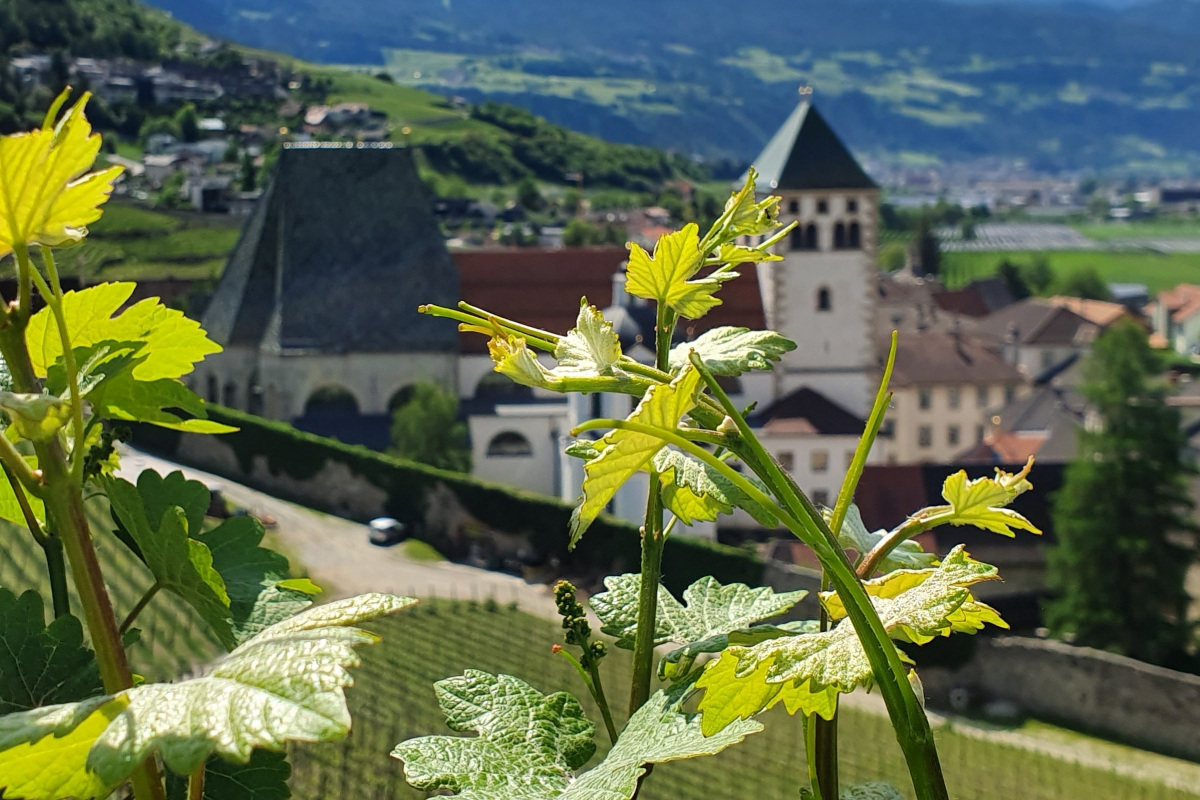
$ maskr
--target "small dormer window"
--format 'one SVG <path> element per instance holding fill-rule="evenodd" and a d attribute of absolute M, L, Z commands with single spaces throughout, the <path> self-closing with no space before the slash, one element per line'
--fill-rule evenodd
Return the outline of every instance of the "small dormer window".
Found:
<path fill-rule="evenodd" d="M 858 203 L 856 199 L 846 199 L 846 211 L 849 213 L 856 213 L 858 209 Z"/>
<path fill-rule="evenodd" d="M 817 202 L 817 214 L 825 214 L 829 213 L 829 205 L 828 200 L 824 199 L 819 199 Z"/>

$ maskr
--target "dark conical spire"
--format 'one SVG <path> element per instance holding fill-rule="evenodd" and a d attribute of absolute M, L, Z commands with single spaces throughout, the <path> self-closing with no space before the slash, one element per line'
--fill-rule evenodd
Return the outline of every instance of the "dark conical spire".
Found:
<path fill-rule="evenodd" d="M 811 102 L 809 93 L 802 92 L 800 103 L 752 163 L 760 174 L 758 185 L 764 191 L 844 189 L 874 189 L 878 187 L 865 172 Z"/>

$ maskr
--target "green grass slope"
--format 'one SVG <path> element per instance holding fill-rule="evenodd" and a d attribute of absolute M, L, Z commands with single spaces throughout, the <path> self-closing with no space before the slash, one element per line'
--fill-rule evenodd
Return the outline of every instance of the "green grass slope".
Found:
<path fill-rule="evenodd" d="M 419 735 L 449 734 L 435 700 L 432 683 L 471 668 L 514 674 L 546 693 L 564 689 L 579 697 L 598 726 L 601 754 L 606 748 L 597 712 L 567 661 L 551 654 L 551 646 L 562 639 L 558 625 L 502 606 L 470 601 L 423 601 L 419 607 L 374 625 L 383 641 L 363 651 L 364 663 L 348 696 L 356 724 L 344 745 L 296 747 L 293 760 L 293 795 L 299 800 L 388 800 L 426 797 L 404 784 L 402 765 L 388 755 L 395 743 Z M 1126 778 L 1041 754 L 979 740 L 942 726 L 936 734 L 952 797 L 962 800 L 1192 800 L 1200 795 Z M 759 800 L 794 800 L 806 775 L 801 721 L 778 711 L 765 715 L 766 731 L 718 756 L 656 767 L 640 796 L 644 800 L 722 800 L 749 797 Z M 840 721 L 840 758 L 844 784 L 882 779 L 907 788 L 903 759 L 886 719 L 846 707 Z M 614 648 L 602 668 L 609 696 L 616 699 L 618 717 L 624 718 L 624 686 L 628 685 L 630 654 Z"/>
<path fill-rule="evenodd" d="M 1046 258 L 1059 283 L 1075 270 L 1093 267 L 1105 282 L 1145 284 L 1152 295 L 1185 282 L 1194 283 L 1200 280 L 1200 253 L 1158 253 L 1150 251 L 1116 251 L 1088 250 L 1084 251 L 975 251 L 943 252 L 942 257 L 942 278 L 948 287 L 957 288 L 975 279 L 993 276 L 999 264 L 1005 260 L 1018 265 L 1028 265 L 1038 258 Z M 1050 285 L 1049 294 L 1057 293 L 1057 285 Z"/>

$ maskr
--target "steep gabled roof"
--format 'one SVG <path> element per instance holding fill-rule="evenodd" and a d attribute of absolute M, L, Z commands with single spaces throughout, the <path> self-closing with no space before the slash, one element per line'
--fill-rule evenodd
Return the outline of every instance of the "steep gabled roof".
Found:
<path fill-rule="evenodd" d="M 802 100 L 752 164 L 760 172 L 759 186 L 762 191 L 844 189 L 873 189 L 878 188 L 809 100 Z"/>
<path fill-rule="evenodd" d="M 892 383 L 897 388 L 935 384 L 963 384 L 984 385 L 1022 382 L 1023 376 L 1013 365 L 972 337 L 931 328 L 899 336 Z M 887 353 L 882 341 L 880 353 Z"/>
<path fill-rule="evenodd" d="M 776 401 L 748 420 L 753 427 L 761 427 L 767 431 L 788 434 L 849 435 L 856 436 L 861 435 L 865 424 L 863 420 L 819 392 L 807 387 L 800 387 Z"/>
<path fill-rule="evenodd" d="M 1089 344 L 1100 331 L 1099 326 L 1068 308 L 1042 298 L 1031 297 L 1001 309 L 981 320 L 976 329 L 977 333 L 996 342 L 1005 342 L 1015 337 L 1015 343 L 1021 345 L 1074 345 Z"/>
<path fill-rule="evenodd" d="M 289 148 L 281 152 L 274 176 L 244 229 L 203 317 L 204 328 L 222 345 L 258 347 L 269 351 L 362 352 L 456 351 L 459 338 L 452 324 L 416 312 L 420 303 L 454 306 L 459 296 L 459 278 L 431 210 L 430 198 L 407 149 Z"/>

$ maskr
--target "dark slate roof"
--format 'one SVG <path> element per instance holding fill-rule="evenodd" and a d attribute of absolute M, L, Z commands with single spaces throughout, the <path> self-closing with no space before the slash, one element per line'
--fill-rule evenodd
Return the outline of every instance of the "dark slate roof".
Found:
<path fill-rule="evenodd" d="M 204 316 L 204 325 L 214 339 L 224 345 L 337 352 L 456 351 L 459 337 L 453 326 L 417 312 L 419 303 L 454 305 L 459 297 L 459 278 L 431 211 L 431 200 L 407 149 L 291 148 L 281 152 L 275 174 L 244 229 Z"/>
<path fill-rule="evenodd" d="M 753 416 L 748 420 L 753 427 L 786 427 L 790 429 L 795 426 L 780 426 L 781 422 L 804 421 L 803 432 L 827 435 L 861 435 L 865 426 L 865 421 L 819 392 L 807 387 L 801 387 L 784 396 Z M 794 432 L 802 432 L 797 427 Z"/>
<path fill-rule="evenodd" d="M 762 191 L 783 190 L 872 189 L 878 188 L 810 101 L 803 100 L 796 108 L 752 163 L 760 174 L 759 186 Z"/>
<path fill-rule="evenodd" d="M 898 336 L 897 353 L 891 384 L 897 387 L 949 383 L 960 384 L 990 384 L 1002 382 L 1020 383 L 1024 378 L 1016 367 L 972 337 L 936 329 L 928 329 Z M 881 343 L 881 353 L 886 354 L 888 348 Z"/>
<path fill-rule="evenodd" d="M 1074 345 L 1090 343 L 1099 331 L 1098 326 L 1065 307 L 1055 305 L 1046 299 L 1030 297 L 1003 308 L 981 320 L 975 328 L 979 334 L 1001 343 L 1015 335 L 1017 345 Z"/>

